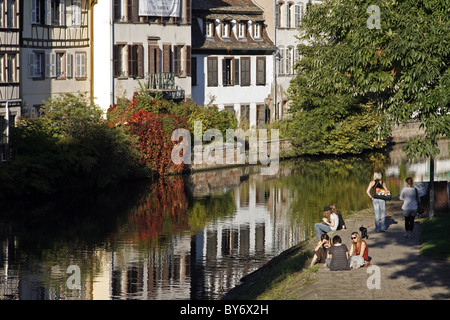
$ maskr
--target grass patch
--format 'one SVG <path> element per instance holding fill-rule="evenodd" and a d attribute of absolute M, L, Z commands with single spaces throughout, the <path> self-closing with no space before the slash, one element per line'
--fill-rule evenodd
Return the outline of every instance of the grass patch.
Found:
<path fill-rule="evenodd" d="M 421 254 L 428 257 L 432 258 L 450 260 L 450 248 L 448 245 L 448 232 L 450 229 L 450 216 L 448 213 L 436 216 L 431 220 L 427 218 L 422 224 L 421 247 Z"/>
<path fill-rule="evenodd" d="M 254 272 L 244 277 L 241 285 L 237 286 L 227 294 L 224 300 L 244 300 L 267 299 L 295 299 L 295 293 L 286 289 L 289 287 L 299 289 L 299 280 L 303 283 L 310 282 L 310 276 L 311 272 L 305 273 L 303 270 L 311 260 L 312 253 L 311 248 L 303 243 L 286 251 L 273 259 L 261 268 Z"/>

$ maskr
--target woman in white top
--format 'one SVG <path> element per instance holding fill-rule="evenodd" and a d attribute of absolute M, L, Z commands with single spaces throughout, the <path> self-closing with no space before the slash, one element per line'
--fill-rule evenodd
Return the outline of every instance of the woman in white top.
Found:
<path fill-rule="evenodd" d="M 320 238 L 323 233 L 326 233 L 332 231 L 336 231 L 339 223 L 339 218 L 337 214 L 333 212 L 330 206 L 325 206 L 323 211 L 324 215 L 323 222 L 315 224 L 315 228 L 316 232 L 318 238 Z"/>
<path fill-rule="evenodd" d="M 402 190 L 400 194 L 399 199 L 404 201 L 402 206 L 403 214 L 405 218 L 405 229 L 406 233 L 403 235 L 406 237 L 410 237 L 412 233 L 414 225 L 414 220 L 417 212 L 418 206 L 418 201 L 420 201 L 416 193 L 417 191 L 414 186 L 412 178 L 409 177 L 405 179 L 406 185 Z"/>

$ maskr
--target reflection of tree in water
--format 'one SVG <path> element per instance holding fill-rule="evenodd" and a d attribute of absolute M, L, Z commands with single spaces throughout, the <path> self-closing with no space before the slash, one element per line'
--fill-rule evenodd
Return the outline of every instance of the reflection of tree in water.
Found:
<path fill-rule="evenodd" d="M 340 211 L 344 214 L 356 211 L 370 206 L 370 199 L 365 196 L 365 191 L 370 180 L 374 170 L 380 170 L 382 173 L 386 164 L 386 157 L 382 154 L 370 154 L 364 157 L 334 158 L 317 159 L 313 160 L 305 158 L 298 159 L 290 164 L 294 169 L 291 175 L 283 179 L 283 184 L 289 188 L 293 194 L 290 208 L 291 222 L 302 225 L 308 234 L 312 235 L 314 231 L 314 224 L 321 221 L 322 215 L 322 210 L 325 205 L 335 203 Z"/>
<path fill-rule="evenodd" d="M 184 188 L 183 177 L 167 177 L 161 178 L 153 183 L 148 191 L 138 200 L 136 205 L 132 210 L 129 215 L 128 223 L 119 232 L 133 242 L 142 244 L 147 243 L 155 246 L 167 235 L 175 234 L 179 232 L 187 229 L 188 221 L 187 213 L 188 203 Z"/>

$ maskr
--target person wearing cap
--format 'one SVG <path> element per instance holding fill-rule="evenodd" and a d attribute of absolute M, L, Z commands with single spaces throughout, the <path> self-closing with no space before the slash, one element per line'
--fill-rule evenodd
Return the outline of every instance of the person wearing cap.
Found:
<path fill-rule="evenodd" d="M 323 233 L 327 233 L 331 231 L 336 231 L 339 223 L 339 218 L 337 214 L 333 212 L 330 206 L 325 206 L 323 210 L 324 217 L 322 222 L 320 223 L 316 223 L 315 225 L 315 229 L 317 237 L 319 238 L 321 237 Z"/>

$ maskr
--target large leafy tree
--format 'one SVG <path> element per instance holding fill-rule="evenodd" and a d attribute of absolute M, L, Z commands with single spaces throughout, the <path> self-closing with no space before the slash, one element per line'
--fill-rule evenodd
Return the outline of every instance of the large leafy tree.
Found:
<path fill-rule="evenodd" d="M 436 138 L 447 136 L 450 130 L 449 97 L 450 72 L 448 67 L 450 62 L 450 0 L 444 0 L 325 0 L 322 4 L 310 6 L 307 14 L 302 22 L 302 30 L 299 37 L 303 44 L 299 45 L 299 54 L 303 57 L 298 66 L 299 76 L 292 85 L 291 91 L 294 102 L 294 111 L 305 110 L 319 104 L 337 105 L 335 97 L 344 97 L 348 104 L 341 103 L 343 109 L 363 103 L 374 102 L 375 110 L 386 117 L 392 123 L 404 123 L 413 118 L 419 122 L 425 131 L 424 136 L 409 140 L 404 149 L 410 158 L 435 156 L 439 151 L 436 145 Z M 326 102 L 331 98 L 334 102 Z"/>
<path fill-rule="evenodd" d="M 299 48 L 299 54 L 303 57 L 298 66 L 301 75 L 292 85 L 291 91 L 297 110 L 307 110 L 311 103 L 325 97 L 342 96 L 362 103 L 373 101 L 376 112 L 385 116 L 389 123 L 401 124 L 413 119 L 419 122 L 424 131 L 424 135 L 409 140 L 404 148 L 409 158 L 434 157 L 440 152 L 435 143 L 438 138 L 448 136 L 450 129 L 449 99 L 450 91 L 450 0 L 325 0 L 322 4 L 310 6 L 307 14 L 302 22 L 302 30 L 299 37 L 303 43 Z"/>

